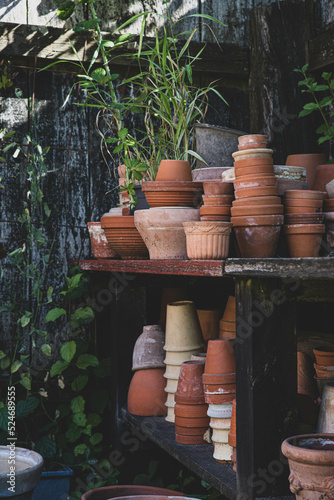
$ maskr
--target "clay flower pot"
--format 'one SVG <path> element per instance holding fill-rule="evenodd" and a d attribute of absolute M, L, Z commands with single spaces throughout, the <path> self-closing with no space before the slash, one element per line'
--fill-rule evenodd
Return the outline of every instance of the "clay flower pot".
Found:
<path fill-rule="evenodd" d="M 324 214 L 320 212 L 315 212 L 317 213 L 312 213 L 290 214 L 285 214 L 284 220 L 286 225 L 305 224 L 323 224 L 324 220 Z"/>
<path fill-rule="evenodd" d="M 238 148 L 240 151 L 240 148 L 244 149 L 259 148 L 258 143 L 263 144 L 260 148 L 266 148 L 267 143 L 269 138 L 265 135 L 259 134 L 249 134 L 242 136 L 238 137 Z"/>
<path fill-rule="evenodd" d="M 325 231 L 325 226 L 321 224 L 298 224 L 294 225 L 288 225 L 284 226 L 284 233 L 288 246 L 290 257 L 317 257 L 319 253 L 322 236 Z"/>
<path fill-rule="evenodd" d="M 204 180 L 203 182 L 203 186 L 204 194 L 207 195 L 232 195 L 233 193 L 233 183 L 228 182 L 224 182 L 220 179 L 213 179 L 209 180 Z"/>
<path fill-rule="evenodd" d="M 327 383 L 324 388 L 322 398 L 318 420 L 316 433 L 325 433 L 334 434 L 334 383 Z"/>
<path fill-rule="evenodd" d="M 187 435 L 192 436 L 197 435 L 204 436 L 205 432 L 207 431 L 209 426 L 208 425 L 203 427 L 197 427 L 185 426 L 185 427 L 178 425 L 178 419 L 176 416 L 175 421 L 175 433 L 178 434 L 185 436 Z"/>
<path fill-rule="evenodd" d="M 147 325 L 143 327 L 143 331 L 136 341 L 133 352 L 132 363 L 132 369 L 133 371 L 152 368 L 165 368 L 164 359 L 165 354 L 163 349 L 164 343 L 164 330 L 158 325 Z"/>
<path fill-rule="evenodd" d="M 271 167 L 273 170 L 273 161 L 272 157 L 255 157 L 257 158 L 235 159 L 234 163 L 234 167 L 235 169 L 247 167 L 260 167 L 258 166 L 264 167 L 262 166 Z"/>
<path fill-rule="evenodd" d="M 206 415 L 203 417 L 182 417 L 178 416 L 176 417 L 177 425 L 178 425 L 184 428 L 189 427 L 197 428 L 201 428 L 205 427 L 207 429 L 209 426 L 210 418 Z M 209 405 L 205 405 L 207 409 L 207 407 Z"/>
<path fill-rule="evenodd" d="M 231 215 L 234 217 L 241 216 L 264 215 L 279 215 L 283 214 L 284 209 L 283 205 L 275 204 L 277 205 L 261 205 L 239 206 L 241 207 L 236 206 L 231 208 Z"/>
<path fill-rule="evenodd" d="M 198 210 L 194 208 L 186 208 L 180 207 L 178 208 L 154 208 L 135 212 L 134 221 L 136 227 L 148 249 L 151 260 L 174 259 L 187 259 L 186 240 L 182 223 L 188 221 L 199 221 L 200 215 Z"/>
<path fill-rule="evenodd" d="M 287 190 L 285 194 L 285 200 L 306 199 L 311 200 L 323 200 L 325 194 L 321 191 L 309 190 Z"/>
<path fill-rule="evenodd" d="M 277 178 L 277 182 L 278 194 L 280 196 L 284 196 L 286 191 L 289 190 L 306 190 L 308 189 L 308 185 L 306 181 L 294 180 L 293 179 Z"/>
<path fill-rule="evenodd" d="M 235 322 L 236 320 L 236 301 L 235 296 L 229 296 L 227 301 L 222 319 L 225 321 L 230 322 Z"/>
<path fill-rule="evenodd" d="M 188 361 L 182 363 L 176 392 L 174 398 L 176 403 L 187 404 L 204 404 L 204 395 L 202 379 L 205 363 L 200 361 Z"/>
<path fill-rule="evenodd" d="M 87 224 L 91 243 L 93 255 L 96 259 L 114 259 L 119 257 L 114 250 L 113 250 L 109 244 L 104 231 L 101 226 L 101 222 L 88 222 Z"/>
<path fill-rule="evenodd" d="M 164 181 L 160 182 L 156 181 L 147 181 L 142 183 L 142 189 L 146 196 L 147 202 L 151 208 L 164 207 L 188 207 L 197 208 L 201 201 L 202 187 L 202 182 L 178 181 Z"/>
<path fill-rule="evenodd" d="M 222 222 L 229 223 L 230 221 L 230 215 L 223 215 L 225 216 L 217 215 L 209 215 L 207 216 L 201 216 L 200 218 L 201 222 Z"/>
<path fill-rule="evenodd" d="M 316 385 L 314 378 L 314 369 L 312 359 L 310 355 L 306 353 L 297 351 L 297 393 L 309 396 L 312 400 L 316 400 L 318 393 Z"/>
<path fill-rule="evenodd" d="M 329 499 L 333 497 L 334 483 L 334 434 L 308 434 L 304 435 L 294 436 L 287 439 L 282 443 L 282 452 L 288 459 L 290 470 L 290 474 L 289 479 L 291 492 L 296 495 L 296 498 L 310 500 Z"/>
<path fill-rule="evenodd" d="M 187 255 L 189 259 L 224 259 L 228 256 L 231 228 L 232 226 L 230 222 L 212 221 L 202 221 L 198 222 L 184 222 L 183 225 L 186 237 Z"/>
<path fill-rule="evenodd" d="M 230 216 L 230 205 L 226 206 L 210 206 L 204 205 L 200 207 L 200 217 L 205 216 Z"/>
<path fill-rule="evenodd" d="M 273 175 L 274 172 L 272 163 L 268 165 L 258 165 L 250 166 L 252 165 L 242 167 L 240 166 L 236 166 L 234 167 L 235 171 L 235 175 L 236 179 L 247 176 L 252 175 Z M 240 162 L 235 162 L 238 163 Z"/>
<path fill-rule="evenodd" d="M 158 368 L 151 369 L 139 370 L 134 373 L 130 385 L 128 393 L 128 411 L 132 414 L 142 416 L 162 416 L 166 415 L 167 411 L 165 404 L 167 396 L 164 390 L 166 383 L 164 376 L 164 369 Z"/>
<path fill-rule="evenodd" d="M 169 159 L 171 160 L 161 160 L 156 177 L 156 181 L 160 182 L 163 181 L 192 181 L 192 178 L 190 164 L 188 161 Z"/>
<path fill-rule="evenodd" d="M 235 399 L 236 389 L 235 385 L 231 384 L 230 386 L 225 385 L 219 386 L 215 386 L 213 387 L 204 385 L 204 390 L 205 402 L 209 404 L 222 404 L 230 402 Z"/>
<path fill-rule="evenodd" d="M 265 176 L 258 175 L 252 178 L 249 178 L 249 176 L 243 176 L 234 181 L 234 187 L 239 190 L 245 188 L 257 187 L 266 186 L 277 186 L 277 181 L 275 175 L 270 176 L 272 175 Z"/>
<path fill-rule="evenodd" d="M 316 175 L 313 187 L 314 190 L 323 191 L 321 192 L 326 192 L 326 185 L 331 181 L 334 179 L 334 165 L 332 164 L 321 164 L 317 166 Z"/>
<path fill-rule="evenodd" d="M 212 373 L 206 373 L 204 372 L 202 377 L 203 381 L 203 384 L 214 385 L 235 384 L 236 382 L 236 371 L 229 373 L 218 373 L 220 374 Z M 234 341 L 229 341 L 231 349 L 234 349 Z"/>
<path fill-rule="evenodd" d="M 226 195 L 222 194 L 224 195 L 204 195 L 202 196 L 203 202 L 205 206 L 231 206 L 233 199 L 234 201 L 234 196 L 232 195 Z"/>
<path fill-rule="evenodd" d="M 325 213 L 326 212 L 334 212 L 334 199 L 324 199 L 323 205 Z"/>
<path fill-rule="evenodd" d="M 313 189 L 316 175 L 316 169 L 318 165 L 323 164 L 327 161 L 326 155 L 316 153 L 314 154 L 299 154 L 289 155 L 286 160 L 286 165 L 297 166 L 302 167 L 306 169 L 306 181 L 307 179 L 309 189 Z"/>
<path fill-rule="evenodd" d="M 316 207 L 304 206 L 295 206 L 293 207 L 289 206 L 285 206 L 284 211 L 285 215 L 310 214 L 316 214 L 321 213 L 320 211 L 321 209 Z"/>
<path fill-rule="evenodd" d="M 210 339 L 218 338 L 219 332 L 219 322 L 222 312 L 220 309 L 202 310 L 197 309 L 197 312 L 201 327 L 203 337 L 206 344 Z"/>
<path fill-rule="evenodd" d="M 192 355 L 196 353 L 198 353 L 198 348 L 194 348 L 194 349 L 183 351 L 170 351 L 166 350 L 166 355 L 164 361 L 166 365 L 176 365 L 180 366 L 183 362 L 191 360 Z"/>
<path fill-rule="evenodd" d="M 320 378 L 326 379 L 330 379 L 334 378 L 334 365 L 330 365 L 328 366 L 324 365 L 320 365 L 316 363 L 314 363 L 314 368 L 316 372 L 317 377 Z"/>
<path fill-rule="evenodd" d="M 242 257 L 247 258 L 262 258 L 273 257 L 275 256 L 282 223 L 283 225 L 283 216 L 277 215 L 270 216 L 236 217 L 231 218 L 231 220 L 240 252 Z"/>
<path fill-rule="evenodd" d="M 334 345 L 324 345 L 313 349 L 313 352 L 315 356 L 317 364 L 325 366 L 334 366 Z"/>
<path fill-rule="evenodd" d="M 107 239 L 109 244 L 116 253 L 123 259 L 148 259 L 148 252 L 145 244 L 134 224 L 134 216 L 103 216 L 101 219 L 101 226 L 104 230 Z"/>
<path fill-rule="evenodd" d="M 322 208 L 323 203 L 322 200 L 304 199 L 285 199 L 284 204 L 285 207 L 297 207 L 310 208 L 309 212 L 311 213 L 315 208 L 319 212 Z"/>
<path fill-rule="evenodd" d="M 269 186 L 251 187 L 246 188 L 238 189 L 235 190 L 235 197 L 236 199 L 252 197 L 274 196 L 278 196 L 278 192 L 277 185 L 273 186 Z"/>
<path fill-rule="evenodd" d="M 235 351 L 233 343 L 227 340 L 223 339 L 213 339 L 208 342 L 207 350 L 207 354 L 204 373 L 205 375 L 210 374 L 229 374 L 235 372 Z"/>
<path fill-rule="evenodd" d="M 264 148 L 253 148 L 255 149 L 250 148 L 242 151 L 237 151 L 233 153 L 232 152 L 232 156 L 235 161 L 238 161 L 246 159 L 267 158 L 271 159 L 273 154 L 273 150 L 272 149 Z"/>
<path fill-rule="evenodd" d="M 209 422 L 209 418 L 207 416 L 207 411 L 208 407 L 207 404 L 182 404 L 176 403 L 174 407 L 174 412 L 176 417 L 191 418 L 191 419 L 198 418 L 207 418 L 208 423 Z"/>
<path fill-rule="evenodd" d="M 198 353 L 192 354 L 191 359 L 191 360 L 196 361 L 203 361 L 205 364 L 206 358 L 206 352 L 202 352 L 204 353 Z"/>
<path fill-rule="evenodd" d="M 175 436 L 175 440 L 177 443 L 184 444 L 190 444 L 194 445 L 201 444 L 205 443 L 204 436 L 204 435 L 193 436 L 181 435 L 176 433 Z"/>
<path fill-rule="evenodd" d="M 234 322 L 230 322 L 224 321 L 223 319 L 221 320 L 220 321 L 219 328 L 220 330 L 224 330 L 228 332 L 235 333 L 236 331 L 236 323 Z"/>
<path fill-rule="evenodd" d="M 260 197 L 241 198 L 233 201 L 232 204 L 233 207 L 240 207 L 238 206 L 246 207 L 252 205 L 280 205 L 281 203 L 281 199 L 277 196 L 258 196 Z"/>
<path fill-rule="evenodd" d="M 232 405 L 231 425 L 230 428 L 228 439 L 228 443 L 234 448 L 236 448 L 236 401 L 234 398 Z"/>
<path fill-rule="evenodd" d="M 168 351 L 188 351 L 201 348 L 205 345 L 203 338 L 197 313 L 194 302 L 190 301 L 181 301 L 179 302 L 174 302 L 167 305 L 166 332 L 165 337 L 166 339 L 164 349 Z"/>

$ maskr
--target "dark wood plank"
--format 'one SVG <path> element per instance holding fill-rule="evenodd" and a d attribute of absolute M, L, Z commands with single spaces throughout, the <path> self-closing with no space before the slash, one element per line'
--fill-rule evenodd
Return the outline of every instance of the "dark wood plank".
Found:
<path fill-rule="evenodd" d="M 213 446 L 209 444 L 197 445 L 183 445 L 175 442 L 175 428 L 174 424 L 167 422 L 164 417 L 140 417 L 129 414 L 124 408 L 121 412 L 123 419 L 140 430 L 141 432 L 200 477 L 210 484 L 228 498 L 233 499 L 237 499 L 236 482 L 236 475 L 233 471 L 232 464 L 226 464 L 218 463 L 213 457 Z"/>
<path fill-rule="evenodd" d="M 179 275 L 198 276 L 223 277 L 223 261 L 217 260 L 127 260 L 81 260 L 79 263 L 80 269 L 90 271 L 105 271 L 112 272 L 116 271 L 145 274 Z"/>
<path fill-rule="evenodd" d="M 237 326 L 236 336 L 237 388 L 237 472 L 238 498 L 250 500 L 262 496 L 275 496 L 289 493 L 287 460 L 281 456 L 280 449 L 282 441 L 289 435 L 293 435 L 296 415 L 297 374 L 296 359 L 295 318 L 294 304 L 279 297 L 283 293 L 281 280 L 262 280 L 254 278 L 236 278 Z M 276 300 L 271 299 L 272 290 L 276 290 Z"/>
<path fill-rule="evenodd" d="M 321 69 L 334 69 L 334 46 L 333 42 L 334 36 L 334 21 L 326 26 L 313 38 L 309 41 L 308 46 L 308 59 L 309 67 L 310 71 Z"/>

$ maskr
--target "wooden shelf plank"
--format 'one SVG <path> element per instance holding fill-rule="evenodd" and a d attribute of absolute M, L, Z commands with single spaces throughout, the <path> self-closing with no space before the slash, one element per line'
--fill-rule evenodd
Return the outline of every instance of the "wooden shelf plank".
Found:
<path fill-rule="evenodd" d="M 209 444 L 195 445 L 183 445 L 175 442 L 175 428 L 174 424 L 167 422 L 164 417 L 140 417 L 129 414 L 126 409 L 121 409 L 121 416 L 125 421 L 139 429 L 144 434 L 156 444 L 215 488 L 228 498 L 232 500 L 237 498 L 236 474 L 233 471 L 232 464 L 228 464 L 218 463 L 213 457 L 213 445 Z"/>
<path fill-rule="evenodd" d="M 81 260 L 79 264 L 80 269 L 90 271 L 123 272 L 146 274 L 184 275 L 193 276 L 223 277 L 223 261 L 219 260 Z"/>
<path fill-rule="evenodd" d="M 316 37 L 310 40 L 308 44 L 308 58 L 310 72 L 311 71 L 322 69 L 329 69 L 334 67 L 334 46 L 333 42 L 334 36 L 334 21 L 326 26 L 318 33 Z"/>

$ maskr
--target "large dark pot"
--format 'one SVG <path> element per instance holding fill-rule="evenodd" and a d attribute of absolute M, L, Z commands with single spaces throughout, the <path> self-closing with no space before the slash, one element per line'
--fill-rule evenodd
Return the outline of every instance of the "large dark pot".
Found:
<path fill-rule="evenodd" d="M 130 215 L 134 215 L 134 211 L 140 210 L 149 209 L 150 207 L 146 199 L 146 195 L 145 194 L 142 190 L 142 186 L 141 185 L 138 185 L 134 186 L 135 193 L 135 197 L 137 198 L 137 204 L 134 209 L 130 209 Z"/>

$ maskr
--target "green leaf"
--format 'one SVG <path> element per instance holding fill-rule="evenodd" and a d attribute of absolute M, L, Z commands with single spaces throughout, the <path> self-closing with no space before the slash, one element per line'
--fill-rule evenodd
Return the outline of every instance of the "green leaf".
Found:
<path fill-rule="evenodd" d="M 65 361 L 57 360 L 52 366 L 50 370 L 50 376 L 52 377 L 56 375 L 60 375 L 69 365 L 69 363 Z"/>
<path fill-rule="evenodd" d="M 76 309 L 75 314 L 74 312 L 74 317 L 77 319 L 85 320 L 94 317 L 94 313 L 91 307 L 88 306 L 83 308 L 83 307 Z"/>
<path fill-rule="evenodd" d="M 63 345 L 62 346 L 60 351 L 62 359 L 68 363 L 70 363 L 74 356 L 76 352 L 76 344 L 74 340 L 67 342 Z"/>
<path fill-rule="evenodd" d="M 106 138 L 108 139 L 104 139 L 105 144 L 106 143 L 110 143 L 113 144 L 118 142 L 120 140 L 117 138 Z"/>
<path fill-rule="evenodd" d="M 15 373 L 22 365 L 22 362 L 18 360 L 15 360 L 13 364 L 11 366 L 11 373 Z"/>
<path fill-rule="evenodd" d="M 306 116 L 312 113 L 313 110 L 311 109 L 303 109 L 299 114 L 298 116 L 301 117 Z"/>
<path fill-rule="evenodd" d="M 75 413 L 72 418 L 73 423 L 78 426 L 81 427 L 85 427 L 87 422 L 87 419 L 85 414 L 83 413 Z"/>
<path fill-rule="evenodd" d="M 101 442 L 103 438 L 103 435 L 100 433 L 96 433 L 92 435 L 89 440 L 90 442 L 93 446 Z"/>
<path fill-rule="evenodd" d="M 67 2 L 62 3 L 57 10 L 57 13 L 58 17 L 62 20 L 66 20 L 72 15 L 75 10 L 76 7 L 74 2 L 70 1 L 65 1 Z"/>
<path fill-rule="evenodd" d="M 56 454 L 57 447 L 55 442 L 51 437 L 47 436 L 43 436 L 42 438 L 38 440 L 35 444 L 35 451 L 39 453 L 45 458 L 53 458 Z"/>
<path fill-rule="evenodd" d="M 309 102 L 311 103 L 308 103 L 304 105 L 304 109 L 309 110 L 315 110 L 319 109 L 319 108 L 318 104 L 314 102 Z"/>
<path fill-rule="evenodd" d="M 90 413 L 87 418 L 87 425 L 91 425 L 93 427 L 97 427 L 102 421 L 102 419 L 100 415 L 95 413 Z"/>
<path fill-rule="evenodd" d="M 123 142 L 126 138 L 128 134 L 128 129 L 124 127 L 122 129 L 118 131 L 118 135 Z"/>
<path fill-rule="evenodd" d="M 89 366 L 98 366 L 99 362 L 95 355 L 87 354 L 82 354 L 78 359 L 76 363 L 76 366 L 81 369 L 84 369 L 88 367 Z"/>
<path fill-rule="evenodd" d="M 315 89 L 315 91 L 324 91 L 328 90 L 328 86 L 326 85 L 317 85 Z"/>
<path fill-rule="evenodd" d="M 106 75 L 104 68 L 97 68 L 91 72 L 91 76 L 94 80 L 98 82 L 103 79 Z"/>
<path fill-rule="evenodd" d="M 2 370 L 6 370 L 10 365 L 10 359 L 8 355 L 5 356 L 5 357 L 1 359 L 0 364 L 0 366 Z"/>
<path fill-rule="evenodd" d="M 92 19 L 87 21 L 78 22 L 74 28 L 74 31 L 77 32 L 83 31 L 91 29 L 95 27 L 100 23 L 101 19 L 97 18 L 96 19 Z"/>
<path fill-rule="evenodd" d="M 47 203 L 45 201 L 43 205 L 44 211 L 46 216 L 49 217 L 51 215 L 51 211 Z"/>
<path fill-rule="evenodd" d="M 19 418 L 24 418 L 33 413 L 35 410 L 39 405 L 39 399 L 35 397 L 29 397 L 25 400 L 19 400 L 16 406 L 16 416 L 19 420 Z"/>
<path fill-rule="evenodd" d="M 113 48 L 115 44 L 114 43 L 114 42 L 106 40 L 104 40 L 101 42 L 101 46 L 107 48 Z"/>
<path fill-rule="evenodd" d="M 121 151 L 122 151 L 123 147 L 123 144 L 119 144 L 113 151 L 114 154 L 116 154 Z"/>
<path fill-rule="evenodd" d="M 54 308 L 47 313 L 46 318 L 46 323 L 52 321 L 52 322 L 56 320 L 61 316 L 66 314 L 66 311 L 62 308 Z"/>
<path fill-rule="evenodd" d="M 53 302 L 52 301 L 53 287 L 51 286 L 50 286 L 47 291 L 47 303 Z"/>
<path fill-rule="evenodd" d="M 74 455 L 76 456 L 84 454 L 87 448 L 87 445 L 83 443 L 84 444 L 77 445 L 74 450 Z"/>
<path fill-rule="evenodd" d="M 4 353 L 1 349 L 0 352 L 0 360 L 6 357 L 7 356 L 6 353 Z"/>
<path fill-rule="evenodd" d="M 85 387 L 88 382 L 89 379 L 88 376 L 84 375 L 79 375 L 79 376 L 75 378 L 71 384 L 71 389 L 75 392 L 79 392 Z"/>
<path fill-rule="evenodd" d="M 43 344 L 41 347 L 41 351 L 47 356 L 51 356 L 52 352 L 51 347 L 49 344 Z"/>
<path fill-rule="evenodd" d="M 21 317 L 20 320 L 21 325 L 23 328 L 28 325 L 31 319 L 33 313 L 26 311 L 24 315 L 24 316 Z"/>
<path fill-rule="evenodd" d="M 74 426 L 70 426 L 66 433 L 66 438 L 67 438 L 69 442 L 74 442 L 78 440 L 82 433 L 82 431 L 79 427 L 72 425 Z"/>
<path fill-rule="evenodd" d="M 26 390 L 30 391 L 31 389 L 31 380 L 30 376 L 26 374 L 22 374 L 21 377 L 20 383 Z"/>
<path fill-rule="evenodd" d="M 70 406 L 71 409 L 74 414 L 79 413 L 83 413 L 85 405 L 85 400 L 82 396 L 78 396 L 73 399 L 72 400 Z"/>

